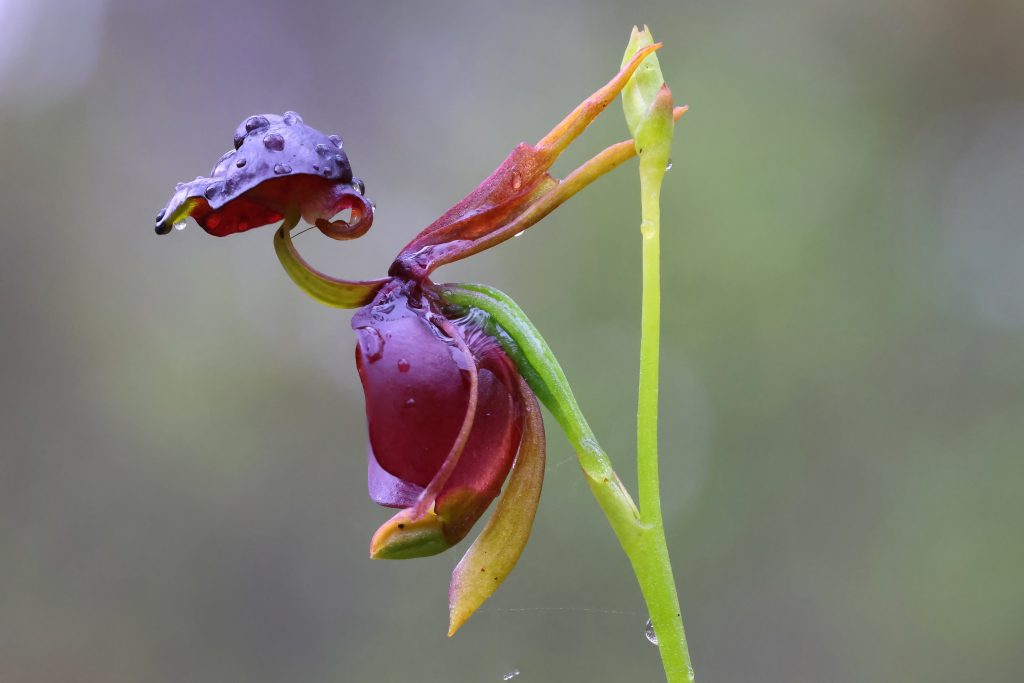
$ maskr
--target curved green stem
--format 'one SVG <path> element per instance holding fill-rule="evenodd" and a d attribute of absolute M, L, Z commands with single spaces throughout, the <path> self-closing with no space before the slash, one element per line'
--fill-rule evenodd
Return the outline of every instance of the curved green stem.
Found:
<path fill-rule="evenodd" d="M 542 336 L 515 302 L 499 290 L 478 284 L 442 285 L 441 295 L 448 302 L 461 309 L 476 310 L 486 314 L 488 330 L 502 345 L 533 390 L 559 423 L 574 448 L 587 481 L 630 561 L 659 638 L 660 647 L 668 682 L 692 681 L 689 662 L 663 528 L 644 519 L 627 490 L 620 480 L 579 407 L 562 369 Z"/>
<path fill-rule="evenodd" d="M 643 530 L 639 512 L 633 500 L 612 467 L 611 463 L 581 411 L 562 369 L 544 339 L 515 302 L 499 290 L 478 284 L 442 285 L 441 294 L 444 299 L 457 307 L 482 311 L 489 316 L 489 330 L 500 342 L 540 400 L 556 418 L 576 452 L 581 467 L 594 494 L 624 546 L 627 541 L 633 543 Z"/>

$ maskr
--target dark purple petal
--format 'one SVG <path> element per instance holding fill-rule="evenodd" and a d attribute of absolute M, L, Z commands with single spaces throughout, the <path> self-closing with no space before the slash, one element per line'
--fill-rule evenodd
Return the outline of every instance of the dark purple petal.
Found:
<path fill-rule="evenodd" d="M 214 166 L 210 177 L 197 177 L 193 182 L 181 184 L 159 216 L 156 229 L 160 234 L 168 233 L 173 225 L 191 216 L 211 235 L 224 236 L 279 221 L 293 205 L 300 210 L 304 219 L 313 225 L 318 219 L 328 220 L 347 207 L 361 216 L 362 232 L 369 227 L 364 221 L 372 222 L 372 205 L 353 184 L 352 170 L 346 154 L 330 137 L 304 124 L 297 114 L 289 112 L 282 116 L 269 114 L 250 117 L 241 123 L 234 136 L 234 149 L 223 154 Z"/>
<path fill-rule="evenodd" d="M 468 401 L 468 379 L 453 356 L 458 355 L 458 349 L 442 338 L 443 333 L 425 317 L 425 310 L 410 308 L 408 297 L 393 284 L 382 290 L 372 304 L 356 313 L 351 322 L 358 339 L 356 359 L 365 394 L 370 443 L 382 468 L 400 479 L 425 487 L 443 463 L 460 429 Z"/>

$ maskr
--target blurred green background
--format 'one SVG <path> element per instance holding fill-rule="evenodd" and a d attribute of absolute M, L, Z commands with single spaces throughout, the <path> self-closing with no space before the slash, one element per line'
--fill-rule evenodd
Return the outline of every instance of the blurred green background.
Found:
<path fill-rule="evenodd" d="M 365 491 L 365 428 L 347 313 L 317 306 L 289 283 L 272 254 L 270 229 L 218 241 L 195 227 L 157 239 L 152 219 L 178 182 L 206 172 L 246 115 L 295 109 L 313 126 L 340 134 L 379 211 L 373 231 L 358 242 L 340 245 L 309 232 L 297 244 L 319 266 L 337 275 L 381 276 L 401 245 L 488 174 L 518 141 L 534 141 L 616 70 L 632 24 L 646 22 L 666 45 L 659 57 L 678 102 L 692 105 L 679 128 L 664 200 L 663 480 L 667 527 L 698 678 L 707 681 L 1021 681 L 1024 649 L 1024 4 L 1017 0 L 631 2 L 173 2 L 169 0 L 0 0 L 0 198 L 5 224 L 0 264 L 0 683 L 494 681 L 519 670 L 517 681 L 658 681 L 658 651 L 644 639 L 645 610 L 627 565 L 552 421 L 546 488 L 531 543 L 510 580 L 455 639 L 445 638 L 448 577 L 463 549 L 416 562 L 374 563 L 367 558 L 368 538 L 389 512 L 370 503 Z M 438 273 L 438 279 L 487 281 L 515 297 L 550 341 L 606 448 L 632 488 L 639 312 L 639 210 L 634 163 L 585 191 L 522 238 Z M 559 173 L 627 134 L 617 106 L 606 113 L 556 168 Z"/>

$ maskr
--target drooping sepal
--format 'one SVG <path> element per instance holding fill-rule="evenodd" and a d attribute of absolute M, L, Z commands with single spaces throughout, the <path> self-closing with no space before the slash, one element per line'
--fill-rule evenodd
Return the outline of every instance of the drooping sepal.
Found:
<path fill-rule="evenodd" d="M 519 391 L 524 413 L 523 434 L 518 453 L 504 491 L 488 523 L 466 553 L 453 572 L 449 593 L 450 622 L 449 636 L 453 635 L 497 589 L 513 569 L 527 544 L 539 502 L 543 481 L 546 456 L 545 432 L 539 404 L 526 382 L 520 378 Z"/>

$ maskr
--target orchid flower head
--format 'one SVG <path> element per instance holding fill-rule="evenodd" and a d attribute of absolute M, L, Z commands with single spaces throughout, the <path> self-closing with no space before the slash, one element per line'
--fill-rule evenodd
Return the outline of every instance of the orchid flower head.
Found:
<path fill-rule="evenodd" d="M 383 278 L 365 281 L 336 278 L 311 267 L 296 251 L 290 232 L 302 218 L 336 240 L 364 235 L 374 220 L 374 204 L 365 197 L 363 182 L 354 176 L 340 138 L 308 127 L 296 113 L 248 116 L 235 131 L 233 148 L 218 159 L 210 175 L 180 184 L 156 220 L 156 232 L 163 235 L 190 216 L 211 235 L 224 236 L 283 221 L 274 236 L 275 251 L 288 276 L 315 300 L 333 307 L 358 309 L 350 321 L 356 335 L 355 360 L 366 401 L 368 486 L 371 500 L 399 511 L 373 534 L 370 556 L 381 559 L 402 559 L 437 554 L 460 542 L 500 494 L 496 510 L 453 574 L 450 596 L 451 634 L 497 589 L 517 561 L 529 536 L 542 488 L 546 441 L 537 399 L 530 383 L 538 376 L 505 350 L 508 339 L 481 310 L 452 308 L 430 277 L 437 268 L 500 244 L 532 226 L 588 184 L 636 154 L 632 140 L 614 144 L 560 180 L 548 171 L 565 148 L 613 101 L 642 61 L 660 46 L 652 44 L 638 51 L 610 82 L 584 101 L 536 145 L 520 144 L 478 187 L 418 234 L 399 252 Z M 363 444 L 343 449 L 362 458 Z"/>

